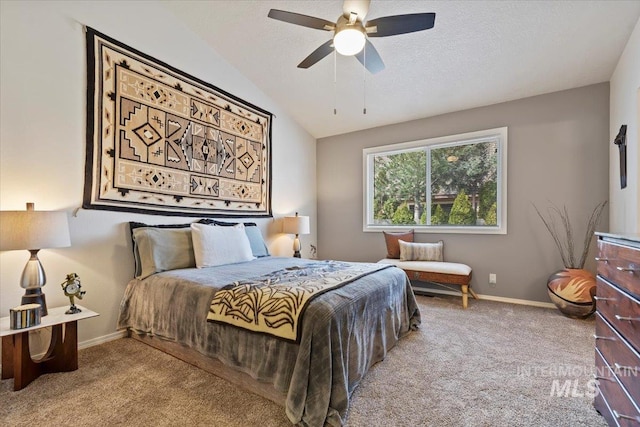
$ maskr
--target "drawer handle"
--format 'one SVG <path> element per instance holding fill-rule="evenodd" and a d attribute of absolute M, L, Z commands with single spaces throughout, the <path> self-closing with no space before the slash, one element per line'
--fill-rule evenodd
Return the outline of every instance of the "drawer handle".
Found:
<path fill-rule="evenodd" d="M 594 379 L 599 380 L 603 380 L 612 382 L 616 382 L 615 380 L 609 377 L 606 377 L 598 376 L 594 374 L 593 377 Z"/>
<path fill-rule="evenodd" d="M 609 263 L 609 259 L 605 258 L 595 257 L 595 260 L 599 262 Z"/>
<path fill-rule="evenodd" d="M 594 334 L 593 337 L 594 338 L 597 340 L 598 339 L 605 340 L 616 341 L 618 340 L 614 337 L 599 336 Z"/>
<path fill-rule="evenodd" d="M 640 321 L 640 317 L 636 317 L 622 316 L 616 314 L 615 317 L 618 320 L 634 322 L 635 321 Z"/>
<path fill-rule="evenodd" d="M 614 365 L 615 369 L 619 371 L 625 370 L 634 371 L 638 370 L 638 367 L 626 366 L 620 365 L 619 363 L 615 362 Z"/>
<path fill-rule="evenodd" d="M 634 273 L 635 272 L 640 272 L 640 268 L 636 267 L 628 266 L 630 267 L 623 267 L 619 266 L 617 267 L 616 267 L 618 271 Z"/>
<path fill-rule="evenodd" d="M 614 298 L 611 298 L 595 296 L 592 298 L 597 301 L 618 301 Z"/>
<path fill-rule="evenodd" d="M 613 410 L 613 412 L 614 416 L 618 419 L 627 419 L 632 420 L 638 422 L 640 422 L 640 416 L 628 415 L 626 415 L 622 414 L 615 410 Z"/>

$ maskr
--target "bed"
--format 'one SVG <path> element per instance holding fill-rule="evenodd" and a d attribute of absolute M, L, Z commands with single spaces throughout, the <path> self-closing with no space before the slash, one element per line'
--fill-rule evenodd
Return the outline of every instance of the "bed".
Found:
<path fill-rule="evenodd" d="M 308 426 L 343 425 L 346 416 L 351 394 L 372 365 L 382 360 L 399 339 L 420 324 L 420 313 L 406 273 L 396 267 L 377 264 L 349 263 L 268 256 L 262 251 L 262 256 L 241 262 L 197 268 L 174 268 L 141 275 L 129 282 L 121 303 L 118 327 L 127 329 L 132 337 L 218 375 L 284 406 L 291 423 Z M 337 286 L 313 296 L 301 312 L 296 339 L 289 339 L 258 331 L 254 331 L 211 319 L 214 298 L 226 289 L 250 281 L 282 276 L 317 269 L 328 272 L 327 268 L 360 272 Z M 188 251 L 179 242 L 169 246 Z M 155 252 L 167 256 L 167 248 Z M 265 242 L 259 242 L 260 251 Z"/>

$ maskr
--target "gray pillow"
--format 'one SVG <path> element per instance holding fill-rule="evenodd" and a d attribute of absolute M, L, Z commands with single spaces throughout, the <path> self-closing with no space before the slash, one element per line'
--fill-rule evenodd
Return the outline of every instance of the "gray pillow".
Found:
<path fill-rule="evenodd" d="M 134 231 L 135 229 L 144 227 L 149 228 L 170 229 L 181 228 L 185 228 L 190 230 L 190 224 L 166 224 L 152 225 L 134 221 L 129 222 L 130 228 L 130 236 L 132 241 L 132 245 L 134 257 L 135 268 L 134 277 L 140 276 L 142 271 L 139 252 L 136 242 L 134 238 Z"/>
<path fill-rule="evenodd" d="M 139 263 L 140 271 L 136 273 L 136 278 L 143 279 L 153 274 L 164 271 L 185 268 L 192 268 L 196 266 L 192 240 L 191 228 L 170 228 L 140 227 L 133 230 L 133 237 L 139 256 Z"/>
<path fill-rule="evenodd" d="M 256 226 L 245 226 L 245 232 L 249 240 L 252 252 L 254 257 L 262 257 L 269 256 L 270 254 L 267 247 L 265 243 L 260 229 Z"/>

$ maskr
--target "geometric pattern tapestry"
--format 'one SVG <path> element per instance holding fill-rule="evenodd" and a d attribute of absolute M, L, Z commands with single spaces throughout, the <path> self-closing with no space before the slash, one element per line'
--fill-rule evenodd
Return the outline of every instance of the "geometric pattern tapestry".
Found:
<path fill-rule="evenodd" d="M 87 143 L 83 208 L 115 210 L 155 214 L 188 216 L 271 216 L 271 114 L 213 86 L 118 42 L 92 29 L 87 27 Z"/>

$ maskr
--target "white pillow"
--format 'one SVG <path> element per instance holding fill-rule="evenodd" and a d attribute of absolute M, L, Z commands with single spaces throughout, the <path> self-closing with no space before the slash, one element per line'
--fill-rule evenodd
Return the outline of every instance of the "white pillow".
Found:
<path fill-rule="evenodd" d="M 245 232 L 243 224 L 238 224 L 231 227 L 227 226 L 215 226 L 196 223 L 191 223 L 193 245 L 196 264 L 198 268 L 215 266 L 249 261 L 255 259 L 252 252 L 249 240 Z"/>
<path fill-rule="evenodd" d="M 443 240 L 436 243 L 412 243 L 399 240 L 400 254 L 400 261 L 436 261 L 443 262 Z"/>

